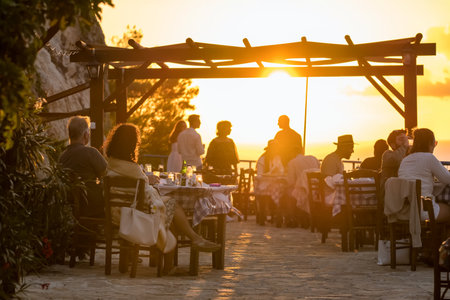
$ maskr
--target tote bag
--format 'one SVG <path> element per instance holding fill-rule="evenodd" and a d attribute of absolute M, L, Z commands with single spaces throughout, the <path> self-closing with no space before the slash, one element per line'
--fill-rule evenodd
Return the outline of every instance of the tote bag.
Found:
<path fill-rule="evenodd" d="M 121 214 L 120 221 L 119 236 L 128 241 L 136 244 L 148 246 L 155 245 L 157 241 L 160 222 L 161 222 L 159 213 L 153 214 L 148 214 L 136 209 L 137 187 L 134 200 L 130 207 L 121 207 Z"/>

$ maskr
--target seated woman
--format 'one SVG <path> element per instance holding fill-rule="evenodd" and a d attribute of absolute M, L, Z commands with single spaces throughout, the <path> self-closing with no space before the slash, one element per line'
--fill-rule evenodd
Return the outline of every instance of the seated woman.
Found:
<path fill-rule="evenodd" d="M 433 193 L 433 188 L 434 178 L 437 178 L 442 184 L 450 184 L 450 173 L 433 154 L 436 143 L 434 134 L 431 130 L 425 128 L 417 129 L 413 132 L 414 137 L 413 144 L 409 154 L 402 161 L 398 173 L 398 177 L 412 180 L 421 179 L 422 196 L 428 196 L 432 198 L 434 213 L 438 222 L 446 222 L 450 221 L 450 206 L 443 203 L 436 203 Z"/>
<path fill-rule="evenodd" d="M 194 247 L 203 252 L 213 252 L 220 249 L 220 245 L 211 242 L 204 239 L 195 232 L 191 227 L 181 207 L 177 205 L 176 199 L 168 198 L 162 200 L 157 190 L 149 184 L 155 183 L 153 175 L 148 177 L 143 171 L 137 163 L 140 145 L 140 133 L 138 128 L 132 124 L 126 123 L 117 125 L 110 133 L 105 143 L 104 147 L 107 158 L 107 176 L 120 176 L 129 177 L 137 179 L 144 179 L 146 183 L 145 188 L 145 204 L 147 213 L 157 210 L 161 213 L 165 222 L 164 231 L 159 233 L 170 238 L 165 239 L 170 241 L 171 233 L 168 228 L 173 224 L 176 231 L 185 235 L 191 240 Z M 158 246 L 165 254 L 173 250 L 174 245 L 160 245 L 158 242 Z M 115 216 L 113 212 L 113 221 L 120 222 L 120 217 L 116 211 Z"/>
<path fill-rule="evenodd" d="M 237 150 L 235 144 L 233 140 L 227 137 L 231 133 L 231 129 L 232 125 L 229 121 L 221 121 L 217 123 L 217 137 L 211 141 L 208 147 L 207 154 L 205 159 L 205 163 L 206 167 L 212 167 L 216 175 L 233 175 L 237 174 L 237 165 L 239 161 Z"/>

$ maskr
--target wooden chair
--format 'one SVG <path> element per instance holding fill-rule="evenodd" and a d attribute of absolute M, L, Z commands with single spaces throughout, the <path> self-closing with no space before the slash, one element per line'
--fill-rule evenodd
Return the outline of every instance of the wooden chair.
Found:
<path fill-rule="evenodd" d="M 203 237 L 208 240 L 222 245 L 222 247 L 219 251 L 211 253 L 212 257 L 212 267 L 215 269 L 224 269 L 225 241 L 226 215 L 214 215 L 205 217 L 197 226 L 193 227 L 194 231 L 201 235 Z M 174 266 L 178 265 L 178 248 L 190 247 L 189 274 L 194 276 L 198 275 L 199 267 L 199 251 L 193 247 L 191 241 L 186 237 L 182 235 L 178 235 L 177 240 L 177 247 L 175 251 L 174 262 Z M 192 216 L 187 218 L 192 222 Z"/>
<path fill-rule="evenodd" d="M 345 246 L 347 232 L 348 234 L 348 249 L 352 251 L 364 243 L 366 233 L 372 234 L 375 233 L 375 240 L 372 239 L 376 250 L 378 242 L 380 229 L 378 220 L 383 209 L 379 200 L 379 176 L 377 171 L 361 169 L 355 171 L 343 173 L 345 193 L 346 195 L 346 204 L 344 210 L 344 228 L 341 230 L 343 251 Z M 361 197 L 365 198 L 374 197 L 376 200 L 376 204 L 360 204 L 356 205 L 352 198 L 355 197 Z M 371 178 L 373 182 L 363 182 L 356 180 L 362 178 Z"/>
<path fill-rule="evenodd" d="M 325 203 L 324 188 L 324 175 L 320 172 L 310 172 L 305 175 L 307 175 L 308 189 L 309 187 L 308 195 L 308 199 L 310 211 L 310 218 L 311 232 L 314 232 L 316 228 L 322 235 L 321 242 L 324 244 L 328 236 L 328 233 L 331 227 L 331 207 L 327 207 Z"/>
<path fill-rule="evenodd" d="M 437 223 L 435 217 L 431 198 L 427 197 L 422 197 L 422 206 L 424 211 L 428 212 L 429 220 L 429 228 L 431 232 L 431 247 L 433 262 L 433 274 L 434 284 L 433 295 L 433 299 L 437 300 L 442 299 L 450 299 L 445 297 L 450 287 L 450 279 L 449 270 L 443 267 L 439 263 L 439 249 L 442 241 L 446 240 L 448 236 L 448 230 L 450 225 L 448 224 Z"/>
<path fill-rule="evenodd" d="M 390 251 L 391 261 L 390 265 L 392 269 L 396 269 L 396 250 L 400 249 L 409 248 L 410 250 L 410 259 L 411 271 L 416 271 L 417 249 L 412 246 L 409 227 L 409 220 L 398 220 L 395 222 L 389 223 L 389 227 L 390 243 L 391 246 Z M 417 203 L 418 214 L 420 219 L 421 197 L 421 181 L 416 179 L 415 183 L 416 199 L 411 199 Z M 426 225 L 423 221 L 421 224 L 422 230 L 424 230 Z M 407 241 L 403 241 L 399 240 L 403 237 L 410 239 Z"/>
<path fill-rule="evenodd" d="M 112 223 L 111 209 L 129 206 L 134 201 L 135 193 L 124 193 L 122 189 L 129 189 L 133 191 L 137 188 L 137 209 L 142 209 L 145 197 L 145 180 L 138 180 L 126 177 L 110 177 L 106 176 L 104 179 L 104 189 L 105 211 L 106 220 L 105 227 L 106 242 L 105 265 L 105 274 L 110 276 L 113 250 L 118 249 L 120 254 L 119 263 L 119 271 L 124 274 L 128 269 L 128 259 L 131 258 L 131 268 L 130 277 L 135 278 L 136 274 L 138 259 L 140 255 L 138 251 L 143 250 L 150 252 L 150 255 L 144 255 L 140 256 L 152 258 L 156 259 L 157 273 L 158 278 L 162 275 L 163 259 L 163 255 L 161 251 L 154 246 L 150 247 L 142 246 L 128 242 L 118 236 L 119 227 Z M 150 260 L 149 265 L 153 264 Z"/>
<path fill-rule="evenodd" d="M 242 212 L 244 217 L 244 221 L 246 221 L 248 216 L 256 211 L 256 207 L 254 199 L 255 197 L 251 190 L 252 190 L 252 186 L 254 181 L 254 176 L 255 172 L 252 168 L 247 169 L 241 168 L 239 175 L 238 187 L 237 191 L 233 193 L 233 205 Z"/>
<path fill-rule="evenodd" d="M 82 202 L 87 203 L 86 191 L 78 187 L 74 187 L 71 195 L 72 199 L 72 207 L 75 223 L 71 239 L 69 250 L 70 259 L 69 263 L 69 267 L 72 268 L 76 265 L 76 257 L 83 253 L 84 248 L 89 250 L 89 263 L 92 267 L 95 262 L 95 253 L 96 249 L 105 249 L 105 238 L 104 233 L 105 217 L 94 217 L 84 216 L 81 211 Z"/>

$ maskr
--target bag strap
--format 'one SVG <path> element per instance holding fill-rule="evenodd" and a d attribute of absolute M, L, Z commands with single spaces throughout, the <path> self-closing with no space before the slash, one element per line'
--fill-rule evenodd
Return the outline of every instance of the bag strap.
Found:
<path fill-rule="evenodd" d="M 136 188 L 135 193 L 134 200 L 130 207 L 130 208 L 134 208 L 135 209 L 137 205 L 137 197 L 139 189 L 139 186 L 140 180 L 137 180 Z"/>

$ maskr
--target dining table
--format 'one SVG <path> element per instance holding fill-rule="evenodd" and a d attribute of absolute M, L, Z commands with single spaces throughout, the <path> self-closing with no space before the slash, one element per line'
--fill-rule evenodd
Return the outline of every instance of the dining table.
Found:
<path fill-rule="evenodd" d="M 254 191 L 255 195 L 260 196 L 270 196 L 274 204 L 278 207 L 280 203 L 281 198 L 285 195 L 288 183 L 287 182 L 287 176 L 283 175 L 260 174 L 255 176 L 254 181 Z"/>
<path fill-rule="evenodd" d="M 333 209 L 332 211 L 333 217 L 340 213 L 342 209 L 342 205 L 346 205 L 346 194 L 345 190 L 344 181 L 342 178 L 337 178 L 333 179 L 325 179 L 325 181 L 330 188 L 330 192 L 325 196 L 327 204 L 332 205 Z M 353 206 L 372 206 L 377 205 L 378 200 L 375 194 L 351 194 L 350 202 L 351 202 Z M 364 184 L 368 183 L 370 184 L 375 182 L 372 178 L 358 178 L 350 180 L 351 183 L 359 183 Z"/>
<path fill-rule="evenodd" d="M 213 253 L 214 268 L 219 269 L 224 269 L 226 232 L 226 218 L 228 213 L 234 209 L 231 203 L 230 198 L 231 192 L 237 189 L 237 185 L 222 185 L 218 184 L 210 185 L 203 182 L 199 182 L 194 186 L 183 186 L 161 182 L 157 187 L 162 197 L 171 197 L 175 198 L 177 202 L 183 209 L 188 216 L 192 216 L 192 226 L 194 227 L 200 224 L 205 217 L 210 216 L 217 216 L 216 235 L 215 242 L 221 245 L 221 249 Z M 192 274 L 196 274 L 197 270 Z"/>

